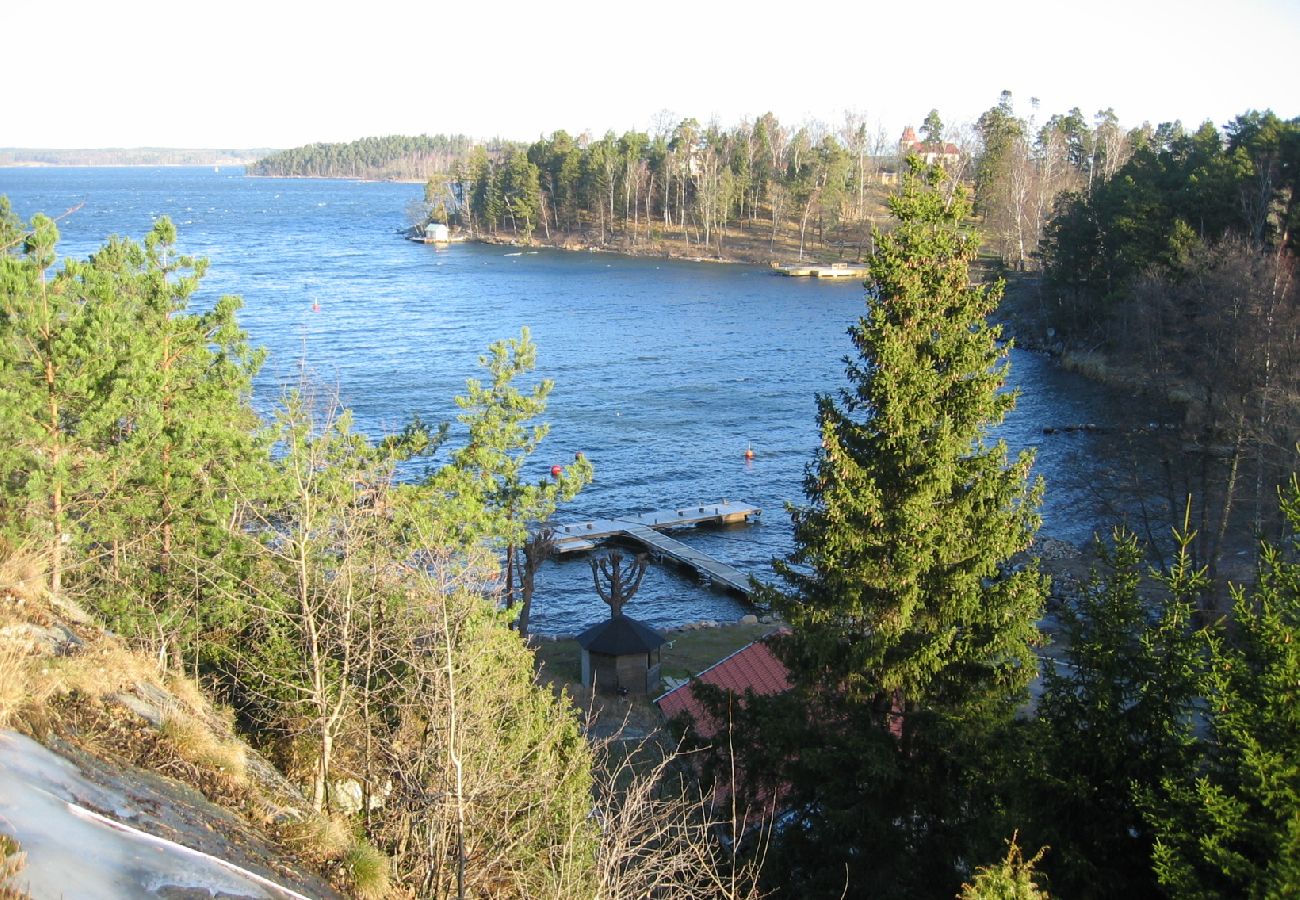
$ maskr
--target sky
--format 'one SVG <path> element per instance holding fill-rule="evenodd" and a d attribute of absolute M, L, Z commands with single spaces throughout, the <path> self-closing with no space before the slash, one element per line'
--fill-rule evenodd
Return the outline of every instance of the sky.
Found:
<path fill-rule="evenodd" d="M 41 3 L 9 3 L 0 17 L 0 50 L 10 82 L 0 127 L 0 147 L 43 148 L 159 147 L 262 149 L 392 134 L 450 133 L 529 140 L 562 128 L 573 134 L 652 129 L 688 117 L 729 127 L 772 110 L 784 124 L 818 121 L 837 129 L 851 110 L 895 138 L 906 124 L 918 125 L 933 107 L 949 127 L 972 122 L 1008 89 L 1020 114 L 1044 119 L 1078 106 L 1088 118 L 1110 106 L 1125 126 L 1172 121 L 1225 123 L 1246 110 L 1270 108 L 1285 118 L 1300 116 L 1300 2 L 1296 0 L 1160 0 L 1012 0 L 1005 2 L 826 0 L 706 0 L 627 3 L 612 0 L 451 2 L 386 0 L 335 5 L 284 0 L 197 3 L 190 0 L 47 0 Z"/>

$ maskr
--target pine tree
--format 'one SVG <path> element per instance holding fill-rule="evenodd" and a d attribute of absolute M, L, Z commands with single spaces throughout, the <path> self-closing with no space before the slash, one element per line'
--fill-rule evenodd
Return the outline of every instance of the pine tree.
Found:
<path fill-rule="evenodd" d="M 921 135 L 922 141 L 927 148 L 936 150 L 942 148 L 944 126 L 937 109 L 932 109 L 927 115 L 921 127 Z"/>
<path fill-rule="evenodd" d="M 526 153 L 521 149 L 512 154 L 503 174 L 503 207 L 510 217 L 516 234 L 522 230 L 524 242 L 530 242 L 540 214 L 541 200 L 538 168 L 528 160 Z"/>
<path fill-rule="evenodd" d="M 0 194 L 0 253 L 9 253 L 15 251 L 22 242 L 23 230 L 23 222 L 13 211 L 8 197 Z"/>
<path fill-rule="evenodd" d="M 545 378 L 522 391 L 517 382 L 536 367 L 536 347 L 525 327 L 519 337 L 493 343 L 479 360 L 489 380 L 468 379 L 466 394 L 455 398 L 463 412 L 458 421 L 469 430 L 467 444 L 453 453 L 451 462 L 429 478 L 431 513 L 452 544 L 472 544 L 485 540 L 505 551 L 504 599 L 507 609 L 522 599 L 521 629 L 526 631 L 530 594 L 520 597 L 515 590 L 525 567 L 519 557 L 527 543 L 529 527 L 544 525 L 561 503 L 572 499 L 592 478 L 592 466 L 580 453 L 573 463 L 552 479 L 527 480 L 526 465 L 549 431 L 549 425 L 533 421 L 544 412 L 554 382 Z"/>
<path fill-rule="evenodd" d="M 113 487 L 113 475 L 124 456 L 123 421 L 124 345 L 132 340 L 110 285 L 81 277 L 87 266 L 71 262 L 51 278 L 59 232 L 51 218 L 37 215 L 23 236 L 23 254 L 0 254 L 0 432 L 6 436 L 0 452 L 0 483 L 5 491 L 0 503 L 0 528 L 9 541 L 30 543 L 46 556 L 51 591 L 63 589 L 68 563 L 87 537 L 81 525 L 87 510 L 101 503 Z"/>
<path fill-rule="evenodd" d="M 102 584 L 95 592 L 98 604 L 117 631 L 159 642 L 160 655 L 215 627 L 221 606 L 213 592 L 198 589 L 211 578 L 195 578 L 195 571 L 215 572 L 214 559 L 234 546 L 229 537 L 238 506 L 266 476 L 266 455 L 256 438 L 259 424 L 250 402 L 252 380 L 263 354 L 252 350 L 236 319 L 239 298 L 225 296 L 206 311 L 192 311 L 188 304 L 206 269 L 206 260 L 175 254 L 175 226 L 164 216 L 140 243 L 114 238 L 72 274 L 81 292 L 115 308 L 131 338 L 118 347 L 122 375 L 115 403 L 123 424 L 116 490 L 111 502 L 99 504 L 84 522 L 107 552 L 96 556 Z"/>

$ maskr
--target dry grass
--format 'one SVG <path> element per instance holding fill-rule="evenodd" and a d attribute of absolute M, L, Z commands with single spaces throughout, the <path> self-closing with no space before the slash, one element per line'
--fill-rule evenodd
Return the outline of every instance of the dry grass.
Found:
<path fill-rule="evenodd" d="M 86 733 L 152 769 L 161 765 L 208 793 L 205 784 L 225 796 L 242 796 L 247 790 L 246 746 L 235 739 L 195 683 L 179 676 L 164 677 L 152 658 L 134 651 L 114 635 L 68 622 L 44 590 L 44 567 L 39 556 L 18 550 L 0 558 L 0 727 L 15 723 L 37 737 L 48 730 L 65 731 L 67 716 L 91 726 Z M 124 713 L 114 695 L 134 693 L 159 710 L 160 725 L 156 733 L 143 727 L 138 717 Z"/>
<path fill-rule="evenodd" d="M 133 651 L 121 640 L 112 636 L 104 635 L 87 643 L 75 655 L 48 659 L 41 673 L 44 683 L 42 691 L 46 698 L 54 694 L 67 694 L 75 692 L 100 700 L 142 684 L 156 684 L 159 679 L 158 669 L 153 661 Z"/>
<path fill-rule="evenodd" d="M 1089 380 L 1134 392 L 1139 395 L 1152 395 L 1154 391 L 1171 403 L 1180 404 L 1194 403 L 1203 398 L 1188 385 L 1167 380 L 1154 380 L 1150 371 L 1139 365 L 1122 363 L 1100 352 L 1068 351 L 1060 355 L 1059 361 L 1062 368 L 1082 375 Z"/>
<path fill-rule="evenodd" d="M 191 678 L 174 673 L 168 673 L 164 679 L 164 686 L 169 693 L 176 698 L 179 702 L 192 711 L 203 714 L 214 714 L 225 720 L 233 716 L 233 712 L 219 712 L 213 707 L 211 702 L 197 681 Z"/>
<path fill-rule="evenodd" d="M 12 886 L 13 881 L 18 877 L 25 866 L 26 857 L 17 841 L 6 835 L 0 833 L 0 900 L 29 900 L 30 895 L 16 887 Z"/>
<path fill-rule="evenodd" d="M 33 658 L 34 642 L 24 628 L 31 619 L 45 620 L 44 557 L 25 549 L 19 549 L 0 556 L 0 727 L 5 727 L 33 702 L 34 695 L 38 694 L 37 663 Z"/>
<path fill-rule="evenodd" d="M 0 643 L 0 727 L 7 727 L 11 721 L 28 702 L 31 691 L 31 663 L 27 655 L 10 642 Z"/>
<path fill-rule="evenodd" d="M 43 742 L 55 735 L 94 756 L 129 764 L 194 787 L 213 802 L 230 810 L 267 815 L 245 744 L 234 736 L 233 711 L 215 707 L 197 682 L 177 673 L 161 671 L 155 657 L 132 650 L 125 641 L 98 628 L 75 605 L 48 594 L 44 587 L 45 569 L 38 555 L 0 551 L 0 727 L 15 727 Z M 338 864 L 355 843 L 345 824 L 328 822 L 304 830 L 316 851 Z M 0 852 L 0 900 L 26 895 L 11 892 L 7 884 L 22 865 L 22 856 Z"/>
<path fill-rule="evenodd" d="M 166 711 L 159 728 L 160 735 L 172 744 L 179 756 L 197 767 L 214 770 L 238 785 L 246 785 L 248 781 L 246 745 L 238 741 L 224 738 L 216 734 L 205 724 L 193 716 L 178 709 Z"/>
<path fill-rule="evenodd" d="M 286 823 L 279 827 L 279 839 L 296 854 L 321 865 L 341 860 L 354 844 L 349 824 L 342 818 L 313 813 L 303 819 Z"/>
<path fill-rule="evenodd" d="M 359 841 L 348 850 L 343 859 L 343 868 L 347 875 L 354 896 L 363 900 L 378 900 L 388 895 L 391 889 L 391 868 L 389 859 L 371 844 L 365 841 Z"/>
<path fill-rule="evenodd" d="M 46 568 L 44 556 L 26 548 L 20 548 L 11 551 L 0 558 L 0 598 L 7 602 L 20 604 L 40 600 L 45 596 L 45 582 Z"/>

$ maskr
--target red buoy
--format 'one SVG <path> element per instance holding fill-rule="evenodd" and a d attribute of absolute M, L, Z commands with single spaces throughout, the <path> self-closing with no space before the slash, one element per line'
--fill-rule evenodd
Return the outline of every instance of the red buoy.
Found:
<path fill-rule="evenodd" d="M 752 448 L 747 448 L 744 452 L 743 457 L 747 460 L 751 460 L 755 458 L 755 454 Z"/>
<path fill-rule="evenodd" d="M 556 478 L 560 477 L 563 471 L 562 467 L 559 465 L 553 465 L 551 468 L 551 475 Z"/>
<path fill-rule="evenodd" d="M 320 312 L 321 308 L 319 302 L 314 302 L 312 308 L 312 312 Z"/>

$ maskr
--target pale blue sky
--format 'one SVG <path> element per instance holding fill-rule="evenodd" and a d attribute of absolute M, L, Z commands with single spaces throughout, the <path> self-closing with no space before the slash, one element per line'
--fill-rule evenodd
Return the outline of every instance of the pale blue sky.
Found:
<path fill-rule="evenodd" d="M 918 124 L 933 106 L 950 125 L 972 121 L 1008 88 L 1025 114 L 1037 96 L 1040 118 L 1078 106 L 1088 116 L 1110 105 L 1125 125 L 1173 120 L 1224 122 L 1249 108 L 1270 108 L 1287 118 L 1300 115 L 1300 1 L 1268 0 L 1227 3 L 1133 0 L 972 2 L 718 2 L 673 0 L 633 4 L 604 0 L 569 2 L 383 2 L 346 4 L 237 0 L 219 5 L 173 0 L 54 0 L 8 5 L 3 15 L 3 50 L 9 82 L 0 147 L 176 146 L 191 147 L 280 147 L 377 135 L 450 132 L 529 139 L 562 127 L 573 133 L 652 127 L 660 111 L 731 125 L 771 109 L 786 123 L 813 118 L 838 127 L 847 109 L 860 111 L 894 138 L 905 124 Z"/>

